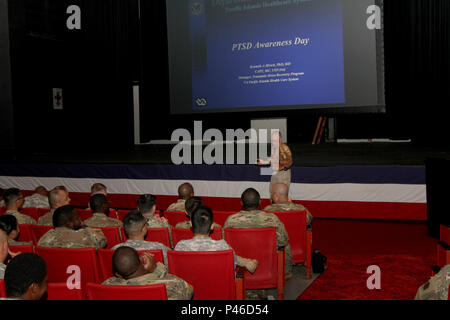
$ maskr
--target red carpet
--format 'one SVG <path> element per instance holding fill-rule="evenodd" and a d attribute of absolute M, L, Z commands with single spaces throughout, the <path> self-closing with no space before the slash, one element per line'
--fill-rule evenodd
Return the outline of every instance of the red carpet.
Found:
<path fill-rule="evenodd" d="M 428 280 L 431 275 L 430 266 L 436 263 L 436 240 L 427 236 L 427 226 L 423 223 L 337 220 L 313 220 L 313 248 L 320 248 L 322 253 L 328 257 L 328 269 L 297 299 L 304 300 L 403 300 L 413 299 L 419 286 Z M 380 267 L 381 273 L 381 289 L 368 290 L 366 283 L 371 274 L 367 274 L 367 268 L 371 265 L 376 265 Z"/>

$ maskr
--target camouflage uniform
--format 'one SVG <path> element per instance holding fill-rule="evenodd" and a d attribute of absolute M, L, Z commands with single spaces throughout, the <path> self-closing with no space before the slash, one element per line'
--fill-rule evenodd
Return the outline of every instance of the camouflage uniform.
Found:
<path fill-rule="evenodd" d="M 158 242 L 149 241 L 141 240 L 127 240 L 126 242 L 118 244 L 111 249 L 115 250 L 120 247 L 125 246 L 133 248 L 137 251 L 144 250 L 162 250 L 165 265 L 168 266 L 167 255 L 169 248 L 163 244 Z"/>
<path fill-rule="evenodd" d="M 285 202 L 287 203 L 282 203 L 274 204 L 270 205 L 265 208 L 264 207 L 264 211 L 306 211 L 307 217 L 307 225 L 310 225 L 313 217 L 307 208 L 300 204 L 296 204 L 291 202 Z"/>
<path fill-rule="evenodd" d="M 23 207 L 26 208 L 30 207 L 41 208 L 50 208 L 48 197 L 37 193 L 34 194 L 28 197 L 25 197 Z"/>
<path fill-rule="evenodd" d="M 184 221 L 177 223 L 178 224 L 174 227 L 176 228 L 189 229 L 191 228 L 190 221 Z M 213 222 L 213 228 L 223 228 L 218 224 Z"/>
<path fill-rule="evenodd" d="M 53 224 L 53 216 L 55 209 L 51 209 L 51 211 L 45 214 L 38 219 L 38 223 L 36 224 L 41 225 L 52 226 Z"/>
<path fill-rule="evenodd" d="M 165 267 L 162 263 L 158 262 L 155 271 L 139 277 L 127 280 L 115 277 L 111 277 L 102 283 L 104 285 L 142 285 L 161 284 L 159 283 L 165 284 L 168 298 L 170 300 L 188 300 L 192 298 L 193 288 L 187 282 L 180 278 L 174 275 L 168 274 Z"/>
<path fill-rule="evenodd" d="M 5 207 L 6 206 L 4 200 L 1 200 L 0 203 L 0 207 Z"/>
<path fill-rule="evenodd" d="M 175 211 L 184 212 L 185 210 L 185 204 L 186 200 L 182 199 L 177 199 L 179 200 L 175 203 L 173 203 L 165 210 L 168 211 Z"/>
<path fill-rule="evenodd" d="M 209 237 L 194 236 L 192 239 L 184 240 L 180 240 L 177 244 L 174 249 L 176 251 L 217 251 L 232 250 L 232 249 L 225 240 L 215 240 Z M 234 266 L 236 267 L 237 261 L 233 251 L 234 262 Z"/>
<path fill-rule="evenodd" d="M 113 227 L 117 226 L 119 227 L 123 226 L 123 224 L 120 220 L 112 218 L 109 218 L 106 214 L 100 213 L 94 213 L 92 217 L 85 220 L 84 224 L 89 227 Z"/>
<path fill-rule="evenodd" d="M 100 229 L 83 228 L 78 230 L 74 230 L 64 227 L 58 227 L 49 231 L 41 237 L 38 243 L 38 246 L 50 248 L 105 248 L 107 244 L 107 241 L 103 233 Z"/>
<path fill-rule="evenodd" d="M 292 252 L 288 241 L 289 239 L 287 232 L 283 224 L 275 214 L 266 212 L 259 210 L 255 210 L 247 211 L 243 210 L 228 217 L 224 225 L 224 229 L 227 228 L 260 228 L 275 227 L 276 231 L 277 247 L 285 247 L 285 259 L 286 263 L 285 268 L 285 273 L 288 274 L 292 273 L 293 261 Z"/>
<path fill-rule="evenodd" d="M 27 215 L 23 214 L 22 214 L 16 210 L 7 210 L 5 213 L 6 216 L 7 214 L 15 216 L 18 224 L 36 224 L 36 221 L 31 217 Z"/>
<path fill-rule="evenodd" d="M 448 300 L 449 289 L 450 283 L 450 264 L 442 268 L 439 273 L 432 277 L 427 283 L 423 285 L 419 288 L 415 297 L 415 300 Z"/>
<path fill-rule="evenodd" d="M 0 279 L 4 279 L 5 271 L 6 269 L 6 265 L 2 263 L 0 263 Z"/>
<path fill-rule="evenodd" d="M 12 239 L 9 239 L 8 241 L 8 245 L 11 246 L 16 246 L 27 245 L 31 245 L 34 243 L 30 242 L 22 242 L 16 241 Z"/>

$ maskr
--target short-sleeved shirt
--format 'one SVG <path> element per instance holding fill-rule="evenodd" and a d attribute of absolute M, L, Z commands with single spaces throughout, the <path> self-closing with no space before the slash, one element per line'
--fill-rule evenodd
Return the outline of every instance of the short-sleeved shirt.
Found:
<path fill-rule="evenodd" d="M 127 240 L 126 242 L 118 244 L 111 249 L 115 250 L 120 247 L 125 246 L 131 247 L 138 251 L 141 250 L 162 250 L 165 265 L 168 266 L 167 255 L 169 248 L 163 244 L 158 242 L 149 241 L 141 240 Z"/>
<path fill-rule="evenodd" d="M 272 204 L 264 208 L 264 211 L 306 211 L 307 219 L 307 225 L 311 224 L 313 217 L 312 215 L 307 208 L 300 204 L 296 204 L 291 202 L 288 202 L 284 203 Z"/>
<path fill-rule="evenodd" d="M 74 230 L 64 227 L 59 227 L 50 230 L 41 237 L 38 243 L 38 246 L 50 248 L 105 248 L 107 244 L 107 240 L 103 233 L 100 229 L 84 228 L 78 230 Z"/>
<path fill-rule="evenodd" d="M 102 213 L 94 213 L 92 217 L 85 220 L 84 224 L 89 227 L 112 227 L 116 226 L 120 227 L 124 225 L 123 224 L 120 220 L 112 218 L 109 217 Z"/>
<path fill-rule="evenodd" d="M 136 278 L 125 280 L 127 279 L 116 278 L 118 277 L 112 277 L 106 280 L 101 284 L 106 285 L 142 285 L 161 284 L 159 283 L 165 284 L 166 288 L 167 295 L 169 300 L 187 300 L 192 299 L 193 289 L 187 282 L 180 278 L 174 275 L 167 273 L 167 269 L 165 267 L 162 263 L 158 262 L 155 271 Z"/>
<path fill-rule="evenodd" d="M 186 200 L 182 199 L 178 199 L 179 200 L 175 203 L 172 203 L 167 209 L 166 211 L 175 211 L 184 212 L 185 210 L 185 204 Z"/>
<path fill-rule="evenodd" d="M 415 300 L 448 300 L 449 289 L 450 283 L 450 263 L 444 267 L 434 276 L 426 283 L 419 288 L 415 296 Z"/>
<path fill-rule="evenodd" d="M 27 215 L 23 214 L 22 214 L 16 210 L 7 210 L 5 213 L 5 215 L 9 214 L 10 215 L 14 215 L 12 216 L 16 217 L 18 225 L 19 224 L 36 224 L 36 221 L 31 217 Z"/>
<path fill-rule="evenodd" d="M 48 197 L 37 193 L 35 193 L 32 195 L 24 198 L 24 202 L 23 207 L 26 208 L 30 207 L 41 208 L 50 208 Z"/>

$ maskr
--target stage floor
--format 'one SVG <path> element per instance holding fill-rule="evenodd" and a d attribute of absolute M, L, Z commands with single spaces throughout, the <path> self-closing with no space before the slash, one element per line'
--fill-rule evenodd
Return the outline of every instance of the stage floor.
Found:
<path fill-rule="evenodd" d="M 419 146 L 412 143 L 324 143 L 319 145 L 303 144 L 288 144 L 292 151 L 294 159 L 294 166 L 309 167 L 363 165 L 375 166 L 380 165 L 405 165 L 424 166 L 426 158 L 450 158 L 450 146 Z M 138 145 L 128 150 L 116 150 L 97 152 L 81 152 L 67 151 L 32 153 L 23 152 L 14 156 L 10 153 L 0 155 L 0 162 L 35 163 L 100 163 L 147 164 L 172 164 L 171 153 L 174 145 L 162 144 L 148 144 L 144 145 Z"/>

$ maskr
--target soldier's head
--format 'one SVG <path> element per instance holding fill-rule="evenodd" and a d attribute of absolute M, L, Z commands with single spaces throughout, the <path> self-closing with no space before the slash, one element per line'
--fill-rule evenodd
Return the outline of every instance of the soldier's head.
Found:
<path fill-rule="evenodd" d="M 6 264 L 5 263 L 5 262 L 8 256 L 9 245 L 8 244 L 8 237 L 5 231 L 1 230 L 0 231 L 0 263 Z"/>
<path fill-rule="evenodd" d="M 46 188 L 43 186 L 40 186 L 36 187 L 34 191 L 35 191 L 35 193 L 45 196 L 48 196 L 48 192 Z"/>
<path fill-rule="evenodd" d="M 91 196 L 97 194 L 102 194 L 106 196 L 107 196 L 107 188 L 104 184 L 100 183 L 94 183 L 91 187 Z"/>
<path fill-rule="evenodd" d="M 141 214 L 138 210 L 134 210 L 129 213 L 124 217 L 123 224 L 124 230 L 126 235 L 128 239 L 133 240 L 144 240 L 148 232 L 147 221 L 146 217 Z"/>
<path fill-rule="evenodd" d="M 190 218 L 194 210 L 201 205 L 202 205 L 202 201 L 201 197 L 195 196 L 194 197 L 190 197 L 190 198 L 186 200 L 185 205 L 185 209 L 186 215 Z"/>
<path fill-rule="evenodd" d="M 45 261 L 39 256 L 33 253 L 23 253 L 16 256 L 10 261 L 6 270 L 4 279 L 7 296 L 10 298 L 21 298 L 25 300 L 40 300 L 47 290 L 47 281 L 48 281 L 46 265 Z"/>
<path fill-rule="evenodd" d="M 134 248 L 123 246 L 116 249 L 113 255 L 112 261 L 113 271 L 115 276 L 119 278 L 126 279 L 131 279 L 139 277 L 146 274 L 154 272 L 156 265 L 153 255 L 145 252 L 139 256 L 138 252 Z"/>
<path fill-rule="evenodd" d="M 95 213 L 103 213 L 109 216 L 109 202 L 107 198 L 104 194 L 96 194 L 90 197 L 90 206 L 91 210 Z"/>
<path fill-rule="evenodd" d="M 151 194 L 145 194 L 140 196 L 137 202 L 138 208 L 141 213 L 145 216 L 153 216 L 156 210 L 156 196 L 155 196 Z"/>
<path fill-rule="evenodd" d="M 248 188 L 242 193 L 241 198 L 241 202 L 243 210 L 255 210 L 259 209 L 260 203 L 260 195 L 256 189 L 252 188 Z"/>
<path fill-rule="evenodd" d="M 70 203 L 70 199 L 68 196 L 68 192 L 60 188 L 55 188 L 50 191 L 48 196 L 49 198 L 49 204 L 51 208 L 55 210 L 56 209 L 62 206 L 66 205 Z"/>
<path fill-rule="evenodd" d="M 20 235 L 20 229 L 19 225 L 15 216 L 11 215 L 4 215 L 0 216 L 0 229 L 4 231 L 7 235 L 8 239 L 17 240 L 19 240 L 18 239 Z"/>
<path fill-rule="evenodd" d="M 208 235 L 213 228 L 213 213 L 210 208 L 206 206 L 201 205 L 195 209 L 192 214 L 191 219 L 191 223 L 194 235 Z"/>
<path fill-rule="evenodd" d="M 79 230 L 82 226 L 82 222 L 80 217 L 76 208 L 71 205 L 66 205 L 56 209 L 53 215 L 53 226 L 56 228 L 61 227 L 65 227 L 74 230 Z"/>
<path fill-rule="evenodd" d="M 17 210 L 21 208 L 24 202 L 24 197 L 19 189 L 15 188 L 10 188 L 5 191 L 5 192 L 3 196 L 4 198 L 5 204 L 9 210 Z"/>
<path fill-rule="evenodd" d="M 272 203 L 284 203 L 288 201 L 289 199 L 289 189 L 286 184 L 282 183 L 277 183 L 273 185 L 272 186 L 272 190 L 271 197 Z"/>
<path fill-rule="evenodd" d="M 190 183 L 186 182 L 182 184 L 181 184 L 178 189 L 178 195 L 180 199 L 182 199 L 186 200 L 189 198 L 194 196 L 194 191 L 193 187 Z"/>

